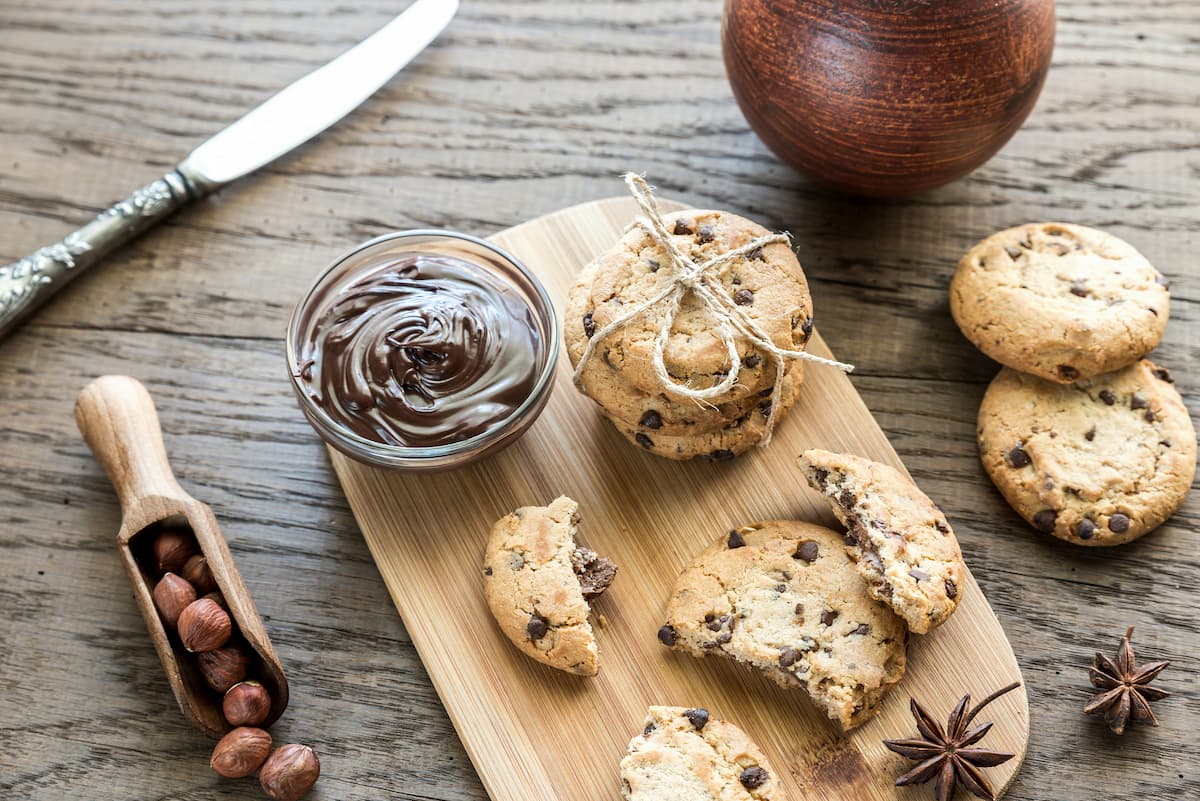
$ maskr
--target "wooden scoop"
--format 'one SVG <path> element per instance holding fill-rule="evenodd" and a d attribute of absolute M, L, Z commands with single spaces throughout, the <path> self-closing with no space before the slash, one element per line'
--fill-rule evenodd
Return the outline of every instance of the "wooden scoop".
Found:
<path fill-rule="evenodd" d="M 75 406 L 76 422 L 87 444 L 108 475 L 119 496 L 124 518 L 117 539 L 119 552 L 131 582 L 137 602 L 175 697 L 186 719 L 214 739 L 231 729 L 222 712 L 222 696 L 209 688 L 196 663 L 196 656 L 185 650 L 175 634 L 167 632 L 152 599 L 152 589 L 158 578 L 150 548 L 156 533 L 167 528 L 190 528 L 206 560 L 238 633 L 255 655 L 249 677 L 258 680 L 269 693 L 273 704 L 263 728 L 281 716 L 288 703 L 288 687 L 280 663 L 210 508 L 188 495 L 178 483 L 168 462 L 155 407 L 144 385 L 129 376 L 103 376 L 83 389 Z"/>

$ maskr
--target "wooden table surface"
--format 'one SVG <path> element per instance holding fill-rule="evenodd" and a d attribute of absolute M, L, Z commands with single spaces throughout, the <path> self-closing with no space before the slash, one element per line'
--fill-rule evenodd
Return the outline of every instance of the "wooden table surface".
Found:
<path fill-rule="evenodd" d="M 947 312 L 946 283 L 965 247 L 996 229 L 1030 220 L 1056 219 L 1100 226 L 1137 245 L 1173 282 L 1172 320 L 1156 359 L 1173 369 L 1190 407 L 1200 401 L 1200 269 L 1200 14 L 1192 0 L 1061 0 L 1054 66 L 1037 110 L 1000 155 L 968 179 L 906 202 L 876 203 L 830 198 L 778 162 L 745 126 L 722 74 L 717 0 L 570 3 L 469 0 L 445 35 L 409 69 L 336 128 L 250 179 L 223 190 L 84 276 L 0 348 L 0 798 L 193 799 L 260 797 L 249 781 L 221 781 L 207 768 L 209 742 L 184 724 L 167 689 L 113 547 L 120 514 L 113 492 L 76 432 L 71 409 L 78 390 L 96 374 L 127 373 L 142 378 L 157 399 L 171 459 L 185 487 L 214 508 L 291 679 L 292 703 L 274 734 L 316 746 L 326 772 L 313 799 L 482 799 L 486 797 L 435 695 L 355 526 L 321 445 L 292 403 L 281 339 L 289 310 L 316 272 L 353 244 L 395 228 L 445 226 L 484 235 L 567 205 L 621 193 L 620 171 L 645 170 L 665 195 L 701 206 L 728 208 L 792 233 L 814 289 L 818 326 L 838 355 L 860 366 L 853 380 L 917 479 L 954 520 L 966 555 L 1011 639 L 1029 684 L 1033 732 L 1029 756 L 1009 799 L 1111 800 L 1199 797 L 1200 636 L 1195 605 L 1200 494 L 1155 535 L 1116 551 L 1081 550 L 1033 533 L 1005 506 L 976 463 L 974 411 L 996 367 L 961 339 Z M 385 23 L 401 4 L 393 2 L 88 0 L 4 0 L 0 16 L 0 257 L 14 258 L 52 240 L 154 176 L 240 113 Z M 1177 695 L 1158 704 L 1163 726 L 1115 738 L 1080 712 L 1092 650 L 1111 651 L 1128 623 L 1145 654 L 1177 661 L 1161 682 Z M 931 798 L 927 789 L 898 792 L 899 799 Z"/>

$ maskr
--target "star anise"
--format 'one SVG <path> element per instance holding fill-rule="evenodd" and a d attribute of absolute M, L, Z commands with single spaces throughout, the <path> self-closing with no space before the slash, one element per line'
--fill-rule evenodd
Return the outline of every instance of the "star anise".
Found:
<path fill-rule="evenodd" d="M 945 730 L 915 699 L 911 701 L 910 708 L 922 738 L 883 741 L 888 749 L 909 759 L 919 761 L 918 765 L 895 781 L 896 786 L 923 784 L 936 778 L 935 795 L 937 801 L 950 801 L 959 782 L 972 794 L 989 801 L 995 801 L 994 791 L 979 769 L 999 765 L 1013 758 L 1013 754 L 970 747 L 983 738 L 994 725 L 990 722 L 968 729 L 971 722 L 981 710 L 993 701 L 1018 687 L 1020 683 L 1014 683 L 993 693 L 967 713 L 970 695 L 963 695 L 951 713 Z"/>
<path fill-rule="evenodd" d="M 1134 628 L 1130 626 L 1121 641 L 1114 661 L 1098 651 L 1089 672 L 1090 684 L 1103 691 L 1094 695 L 1083 711 L 1087 714 L 1103 714 L 1106 723 L 1114 734 L 1122 735 L 1129 722 L 1159 725 L 1148 703 L 1168 697 L 1170 692 L 1148 685 L 1171 663 L 1166 660 L 1149 663 L 1140 667 L 1136 666 L 1133 648 L 1129 642 Z"/>

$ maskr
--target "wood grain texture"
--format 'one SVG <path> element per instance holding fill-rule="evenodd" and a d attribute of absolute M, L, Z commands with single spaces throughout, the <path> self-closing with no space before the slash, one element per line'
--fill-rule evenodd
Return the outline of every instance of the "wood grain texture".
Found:
<path fill-rule="evenodd" d="M 844 373 L 808 364 L 797 404 L 776 430 L 771 444 L 728 463 L 669 462 L 630 445 L 571 384 L 571 362 L 560 352 L 556 387 L 543 413 L 523 438 L 500 454 L 461 470 L 427 476 L 387 472 L 332 454 L 332 460 L 359 525 L 435 686 L 493 801 L 580 801 L 619 797 L 619 762 L 650 705 L 702 707 L 746 730 L 779 772 L 784 795 L 797 801 L 833 797 L 853 801 L 894 799 L 893 778 L 906 770 L 905 761 L 882 748 L 882 739 L 910 736 L 915 730 L 906 702 L 910 694 L 946 713 L 965 691 L 979 698 L 1022 677 L 999 623 L 969 573 L 958 610 L 947 624 L 909 644 L 909 671 L 873 719 L 844 737 L 799 691 L 787 691 L 720 658 L 699 660 L 666 650 L 656 638 L 675 579 L 696 555 L 731 529 L 757 521 L 796 518 L 839 528 L 824 500 L 808 488 L 795 461 L 801 451 L 815 447 L 858 454 L 904 468 Z M 582 543 L 617 562 L 620 575 L 593 610 L 607 621 L 598 634 L 601 668 L 594 680 L 568 676 L 532 661 L 513 648 L 492 619 L 482 592 L 482 552 L 492 523 L 518 507 L 546 504 L 564 493 L 580 503 Z M 558 310 L 582 267 L 610 248 L 639 210 L 630 198 L 579 205 L 497 234 L 492 240 L 516 256 L 541 279 Z M 1028 734 L 1028 709 L 1023 688 L 997 703 L 988 747 L 1017 754 L 1018 758 L 990 772 L 998 789 L 1007 786 L 1021 764 Z M 818 334 L 810 351 L 832 358 Z M 681 207 L 664 201 L 664 211 Z"/>
<path fill-rule="evenodd" d="M 1196 492 L 1162 530 L 1113 553 L 1090 553 L 1033 533 L 1005 505 L 977 465 L 974 413 L 996 366 L 962 340 L 946 310 L 946 283 L 961 252 L 988 233 L 1025 221 L 1055 219 L 1099 226 L 1133 243 L 1173 281 L 1172 321 L 1154 358 L 1172 369 L 1190 408 L 1200 396 L 1200 278 L 1193 255 L 1200 247 L 1200 15 L 1193 0 L 1060 0 L 1055 59 L 1036 110 L 999 155 L 967 178 L 909 201 L 872 203 L 832 198 L 777 161 L 749 129 L 726 85 L 719 42 L 720 4 L 695 0 L 563 3 L 471 0 L 431 50 L 335 129 L 248 181 L 229 187 L 83 277 L 0 349 L 0 796 L 45 801 L 72 796 L 129 801 L 257 797 L 253 783 L 221 781 L 206 767 L 210 742 L 184 723 L 170 695 L 111 543 L 121 517 L 111 487 L 75 431 L 71 404 L 88 380 L 103 373 L 135 374 L 154 392 L 173 465 L 187 491 L 213 507 L 289 676 L 292 700 L 274 735 L 316 745 L 325 770 L 313 798 L 372 801 L 384 797 L 481 801 L 486 798 L 353 521 L 321 445 L 297 411 L 285 375 L 282 339 L 290 308 L 318 272 L 352 245 L 393 228 L 447 226 L 483 236 L 562 207 L 618 193 L 622 170 L 646 170 L 663 193 L 695 206 L 727 208 L 791 233 L 813 288 L 819 329 L 857 369 L 853 382 L 911 472 L 954 522 L 968 560 L 1006 630 L 1028 682 L 1032 731 L 1028 758 L 1006 798 L 1029 801 L 1132 801 L 1200 796 L 1200 695 L 1194 677 L 1200 630 L 1194 608 L 1200 505 Z M 8 0 L 0 5 L 0 249 L 3 262 L 50 242 L 169 166 L 220 126 L 385 23 L 399 8 L 384 0 L 335 5 L 309 0 L 222 2 Z M 1162 727 L 1114 738 L 1080 711 L 1091 652 L 1111 649 L 1132 622 L 1141 655 L 1176 659 L 1161 681 L 1177 695 L 1159 705 Z M 928 789 L 907 791 L 902 801 L 928 799 Z"/>

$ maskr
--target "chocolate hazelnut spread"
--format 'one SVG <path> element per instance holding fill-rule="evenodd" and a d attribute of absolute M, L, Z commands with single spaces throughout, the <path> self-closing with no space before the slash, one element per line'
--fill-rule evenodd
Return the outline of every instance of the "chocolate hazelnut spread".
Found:
<path fill-rule="evenodd" d="M 512 415 L 532 394 L 537 383 L 543 345 L 535 315 L 518 290 L 485 269 L 457 257 L 430 253 L 409 253 L 377 265 L 348 284 L 332 287 L 312 299 L 314 314 L 300 335 L 296 364 L 301 388 L 331 419 L 364 438 L 395 446 L 430 447 L 465 440 L 488 431 Z"/>

